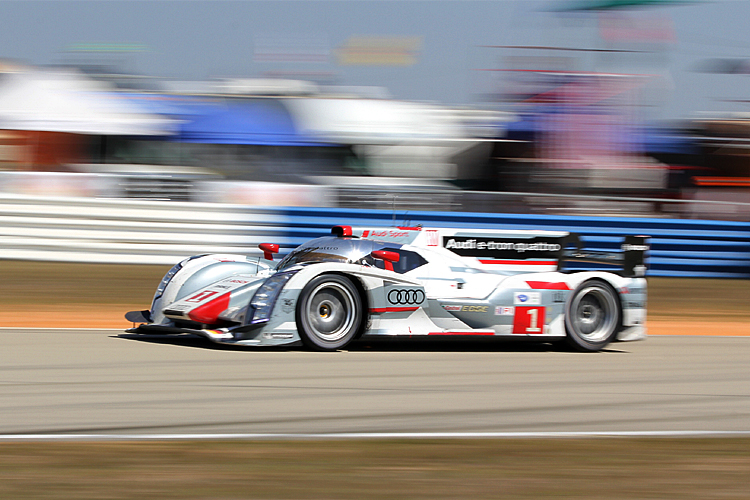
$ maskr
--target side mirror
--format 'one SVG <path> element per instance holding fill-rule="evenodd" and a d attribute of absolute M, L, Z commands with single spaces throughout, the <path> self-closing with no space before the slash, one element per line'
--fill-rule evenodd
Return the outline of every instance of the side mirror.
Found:
<path fill-rule="evenodd" d="M 385 269 L 390 271 L 394 271 L 393 262 L 398 262 L 400 258 L 400 254 L 396 252 L 384 250 L 377 250 L 372 252 L 371 251 L 371 256 L 376 259 L 382 260 L 384 261 Z"/>
<path fill-rule="evenodd" d="M 258 246 L 264 253 L 264 259 L 273 261 L 273 254 L 278 253 L 279 249 L 279 245 L 270 243 L 262 243 Z"/>

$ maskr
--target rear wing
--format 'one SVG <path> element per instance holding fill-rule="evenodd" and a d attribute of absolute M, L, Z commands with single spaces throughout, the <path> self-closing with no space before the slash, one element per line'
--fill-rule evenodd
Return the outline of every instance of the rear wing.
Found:
<path fill-rule="evenodd" d="M 443 248 L 481 268 L 494 271 L 526 273 L 556 271 L 573 272 L 588 264 L 628 277 L 645 275 L 646 268 L 645 257 L 649 247 L 646 236 L 625 236 L 618 251 L 596 251 L 584 249 L 580 238 L 577 234 L 560 231 L 534 231 L 439 228 L 435 229 L 418 227 L 354 228 L 347 226 L 337 226 L 331 230 L 333 234 L 429 248 Z"/>
<path fill-rule="evenodd" d="M 566 265 L 575 263 L 592 264 L 607 266 L 612 266 L 613 269 L 604 269 L 626 277 L 639 277 L 644 276 L 647 269 L 646 262 L 646 253 L 650 248 L 647 236 L 639 235 L 629 235 L 624 237 L 620 247 L 620 251 L 594 251 L 584 249 L 581 241 L 577 234 L 570 234 L 565 248 L 561 253 L 558 270 L 565 272 L 572 269 L 566 269 Z M 574 248 L 570 249 L 571 244 Z"/>

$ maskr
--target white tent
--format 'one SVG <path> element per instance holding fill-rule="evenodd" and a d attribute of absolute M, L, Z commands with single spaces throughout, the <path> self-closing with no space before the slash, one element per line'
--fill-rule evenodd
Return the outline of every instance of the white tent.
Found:
<path fill-rule="evenodd" d="M 466 137 L 466 133 L 449 110 L 426 104 L 389 100 L 350 98 L 298 98 L 285 101 L 301 134 L 317 138 L 323 142 L 330 142 L 342 144 L 386 144 L 448 140 L 453 140 Z"/>
<path fill-rule="evenodd" d="M 172 120 L 145 112 L 136 105 L 118 97 L 104 84 L 69 71 L 28 71 L 24 72 L 0 74 L 0 129 L 15 130 L 59 132 L 98 135 L 166 135 L 174 133 L 175 124 Z"/>
<path fill-rule="evenodd" d="M 482 149 L 479 156 L 488 157 L 491 147 L 490 143 L 472 138 L 461 120 L 461 115 L 452 109 L 427 104 L 381 99 L 341 98 L 296 98 L 284 100 L 300 133 L 323 142 L 352 145 L 357 154 L 366 161 L 369 173 L 382 176 L 426 177 L 440 179 L 455 179 L 474 174 L 467 166 L 458 164 L 458 156 L 478 147 Z"/>

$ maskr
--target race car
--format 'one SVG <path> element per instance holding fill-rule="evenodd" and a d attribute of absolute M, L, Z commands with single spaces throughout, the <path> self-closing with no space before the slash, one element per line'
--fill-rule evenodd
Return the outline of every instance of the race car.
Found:
<path fill-rule="evenodd" d="M 131 334 L 197 334 L 218 343 L 245 346 L 274 346 L 300 343 L 312 350 L 338 351 L 362 335 L 383 336 L 489 336 L 549 342 L 565 340 L 578 351 L 599 351 L 615 340 L 645 339 L 646 298 L 645 257 L 649 247 L 645 236 L 625 236 L 618 251 L 586 251 L 576 234 L 558 231 L 471 230 L 450 228 L 394 227 L 385 228 L 334 226 L 330 234 L 302 244 L 276 263 L 277 244 L 261 243 L 263 258 L 240 255 L 200 255 L 183 260 L 167 272 L 156 290 L 149 310 L 127 312 L 126 319 L 134 323 Z M 575 270 L 583 264 L 602 267 L 598 270 Z"/>

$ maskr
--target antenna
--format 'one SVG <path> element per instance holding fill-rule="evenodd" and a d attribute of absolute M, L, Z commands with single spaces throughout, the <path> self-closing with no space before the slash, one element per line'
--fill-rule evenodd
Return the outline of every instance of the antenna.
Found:
<path fill-rule="evenodd" d="M 396 195 L 392 193 L 392 227 L 396 227 L 396 204 L 395 199 L 396 201 Z"/>

